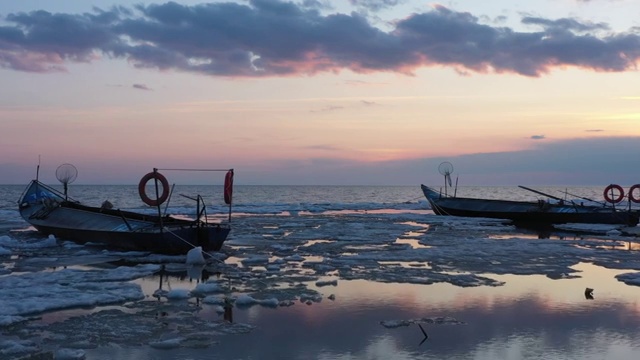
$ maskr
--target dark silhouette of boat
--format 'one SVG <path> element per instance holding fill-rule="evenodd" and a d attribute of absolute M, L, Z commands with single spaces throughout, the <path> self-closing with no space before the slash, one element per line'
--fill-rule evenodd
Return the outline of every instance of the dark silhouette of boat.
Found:
<path fill-rule="evenodd" d="M 196 201 L 196 219 L 175 218 L 169 215 L 163 215 L 160 206 L 170 197 L 168 181 L 156 168 L 142 179 L 138 187 L 142 200 L 149 205 L 157 207 L 157 215 L 114 209 L 107 201 L 100 207 L 87 206 L 67 197 L 67 185 L 74 180 L 76 175 L 57 177 L 64 185 L 64 193 L 42 183 L 37 179 L 30 182 L 19 201 L 19 211 L 23 219 L 45 235 L 53 235 L 57 238 L 83 244 L 88 243 L 104 245 L 108 248 L 169 254 L 184 254 L 196 247 L 201 247 L 204 252 L 219 251 L 230 233 L 232 183 L 233 179 L 233 170 L 207 170 L 211 171 L 226 171 L 224 200 L 229 206 L 229 221 L 222 223 L 212 223 L 207 221 L 204 200 L 200 195 L 190 198 Z M 146 183 L 150 180 L 155 181 L 156 199 L 146 195 Z M 67 169 L 76 170 L 72 165 L 64 164 Z M 159 185 L 162 185 L 162 195 L 160 195 Z"/>
<path fill-rule="evenodd" d="M 520 187 L 551 198 L 558 202 L 551 202 L 546 200 L 530 201 L 514 201 L 459 197 L 441 193 L 425 185 L 421 185 L 421 189 L 435 214 L 466 217 L 478 217 L 504 219 L 523 224 L 551 224 L 574 223 L 613 224 L 635 226 L 639 223 L 640 211 L 636 210 L 620 208 L 604 205 L 586 205 L 572 201 L 567 201 L 522 186 Z"/>

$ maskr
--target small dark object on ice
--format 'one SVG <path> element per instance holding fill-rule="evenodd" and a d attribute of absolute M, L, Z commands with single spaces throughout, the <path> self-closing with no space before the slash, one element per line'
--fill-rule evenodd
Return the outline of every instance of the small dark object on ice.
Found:
<path fill-rule="evenodd" d="M 101 209 L 106 210 L 108 210 L 113 209 L 113 205 L 110 201 L 106 200 L 102 203 L 101 208 Z"/>
<path fill-rule="evenodd" d="M 428 338 L 428 335 L 421 325 L 422 324 L 418 324 L 418 325 L 424 336 L 424 339 L 420 342 L 419 346 L 420 345 L 425 342 Z"/>
<path fill-rule="evenodd" d="M 586 288 L 584 293 L 587 300 L 592 300 L 594 299 L 593 294 L 594 289 L 588 288 Z"/>

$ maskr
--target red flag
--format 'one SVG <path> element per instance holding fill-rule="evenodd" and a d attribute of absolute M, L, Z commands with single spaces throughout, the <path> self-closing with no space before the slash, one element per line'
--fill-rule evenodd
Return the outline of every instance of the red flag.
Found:
<path fill-rule="evenodd" d="M 233 169 L 232 169 L 227 172 L 225 177 L 224 192 L 224 200 L 226 204 L 231 204 L 232 200 L 233 186 L 233 178 L 234 174 Z"/>

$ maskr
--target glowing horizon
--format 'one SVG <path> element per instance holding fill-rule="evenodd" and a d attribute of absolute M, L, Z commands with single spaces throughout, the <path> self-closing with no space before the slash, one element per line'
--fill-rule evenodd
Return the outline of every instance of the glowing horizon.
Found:
<path fill-rule="evenodd" d="M 272 1 L 198 3 L 189 1 L 180 4 L 148 1 L 136 8 L 127 0 L 117 4 L 96 0 L 94 11 L 81 4 L 26 2 L 0 5 L 0 77 L 12 86 L 0 90 L 0 183 L 25 183 L 39 154 L 50 168 L 69 161 L 92 174 L 107 170 L 113 175 L 85 179 L 86 184 L 109 180 L 129 184 L 141 175 L 140 169 L 168 166 L 232 167 L 247 175 L 246 183 L 298 184 L 418 184 L 424 176 L 438 175 L 433 164 L 449 159 L 476 184 L 499 180 L 513 183 L 533 172 L 540 174 L 540 180 L 552 185 L 559 170 L 575 184 L 603 184 L 613 182 L 638 182 L 620 167 L 640 167 L 640 116 L 636 83 L 640 39 L 630 14 L 640 11 L 640 3 L 562 0 L 553 5 L 539 0 L 516 6 L 505 0 L 483 7 L 466 0 L 451 8 L 409 0 L 391 6 L 383 1 L 331 2 L 332 7 L 312 9 L 296 2 Z M 238 26 L 215 19 L 235 11 Z M 201 28 L 195 13 L 210 21 L 212 28 Z M 251 15 L 260 32 L 240 20 Z M 502 171 L 489 173 L 482 169 L 501 163 Z M 73 28 L 85 28 L 81 33 L 64 33 Z M 178 20 L 185 24 L 181 31 L 173 26 Z M 241 54 L 249 54 L 250 61 L 243 64 Z M 297 31 L 282 31 L 286 24 Z"/>

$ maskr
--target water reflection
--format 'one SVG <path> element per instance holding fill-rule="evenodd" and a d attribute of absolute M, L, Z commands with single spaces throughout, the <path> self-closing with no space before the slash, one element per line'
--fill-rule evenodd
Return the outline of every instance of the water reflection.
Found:
<path fill-rule="evenodd" d="M 218 358 L 233 359 L 366 359 L 527 359 L 531 358 L 602 359 L 634 359 L 640 356 L 640 309 L 636 301 L 640 290 L 617 282 L 610 276 L 615 272 L 590 265 L 580 265 L 584 279 L 551 280 L 543 276 L 511 276 L 506 285 L 498 288 L 459 288 L 448 284 L 418 285 L 374 283 L 362 280 L 342 281 L 330 289 L 320 288 L 325 299 L 309 306 L 297 301 L 294 306 L 273 308 L 258 306 L 235 308 L 225 303 L 224 322 L 255 325 L 255 330 L 245 334 L 216 336 L 216 344 L 205 349 L 181 348 L 170 350 L 147 349 L 141 356 L 139 349 L 119 349 L 118 359 L 170 359 L 179 358 L 202 359 Z M 413 319 L 436 316 L 449 317 L 462 321 L 465 325 L 441 325 L 421 323 L 393 328 L 382 327 L 381 321 Z M 114 354 L 102 348 L 87 352 L 90 359 L 107 359 Z M 195 316 L 209 316 L 204 303 L 204 310 Z M 334 302 L 327 299 L 328 293 L 336 295 Z M 594 288 L 600 289 L 598 298 L 593 296 Z M 596 284 L 592 287 L 583 287 L 584 283 Z M 606 272 L 608 276 L 600 278 L 601 272 Z"/>
<path fill-rule="evenodd" d="M 581 240 L 588 244 L 588 246 L 578 246 L 580 247 L 616 250 L 640 251 L 640 245 L 636 237 L 624 236 L 617 237 L 607 236 L 588 236 L 583 233 L 574 233 L 566 231 L 561 231 L 551 228 L 518 227 L 516 232 L 505 234 L 494 234 L 487 237 L 491 239 L 511 239 L 515 238 L 528 239 L 543 239 L 566 240 Z"/>
<path fill-rule="evenodd" d="M 233 304 L 232 300 L 228 297 L 225 297 L 224 302 L 223 309 L 224 307 L 224 312 L 223 319 L 229 323 L 233 323 Z"/>

